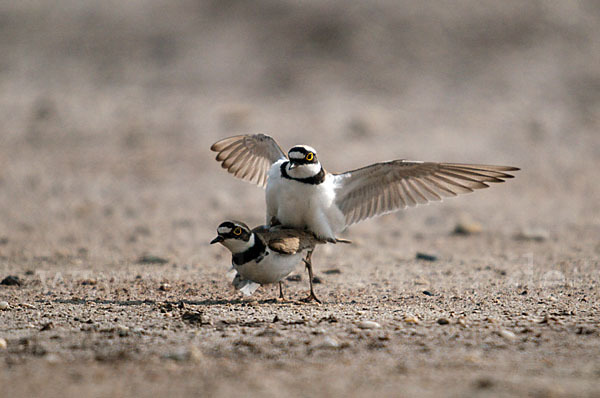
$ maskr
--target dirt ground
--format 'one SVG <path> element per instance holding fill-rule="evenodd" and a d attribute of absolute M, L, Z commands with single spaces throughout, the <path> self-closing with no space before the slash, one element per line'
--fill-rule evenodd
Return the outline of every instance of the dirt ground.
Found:
<path fill-rule="evenodd" d="M 365 2 L 317 1 L 85 1 L 63 0 L 56 4 L 42 1 L 0 2 L 0 276 L 18 284 L 0 286 L 0 341 L 1 397 L 158 396 L 527 396 L 600 396 L 600 185 L 597 180 L 600 157 L 600 7 L 594 2 L 459 1 L 453 4 L 383 0 Z M 276 287 L 261 288 L 250 300 L 233 291 L 225 277 L 231 261 L 225 248 L 208 245 L 221 221 L 232 217 L 256 226 L 264 221 L 264 191 L 231 177 L 219 167 L 208 148 L 217 139 L 245 132 L 271 133 L 285 149 L 300 142 L 312 145 L 329 171 L 342 171 L 393 158 L 515 165 L 522 168 L 514 180 L 466 196 L 381 217 L 352 226 L 343 236 L 354 244 L 321 246 L 313 257 L 322 305 L 294 303 L 307 294 L 308 280 L 301 266 L 284 285 L 290 302 L 275 301 Z M 454 233 L 459 224 L 481 231 L 469 234 Z M 418 253 L 433 255 L 433 261 L 418 258 Z"/>

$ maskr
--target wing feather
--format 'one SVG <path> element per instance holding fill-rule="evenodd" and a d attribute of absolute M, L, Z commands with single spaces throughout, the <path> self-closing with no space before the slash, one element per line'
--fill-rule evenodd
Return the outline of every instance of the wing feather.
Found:
<path fill-rule="evenodd" d="M 271 227 L 266 231 L 259 232 L 257 227 L 254 231 L 260 234 L 270 248 L 278 253 L 291 255 L 308 249 L 312 249 L 319 243 L 326 243 L 318 239 L 311 233 L 307 231 L 279 226 L 274 227 Z"/>
<path fill-rule="evenodd" d="M 472 164 L 421 162 L 404 160 L 397 160 L 375 164 L 359 169 L 336 175 L 336 204 L 345 216 L 347 226 L 365 219 L 404 208 L 441 200 L 445 197 L 454 196 L 489 187 L 488 183 L 499 183 L 514 177 L 507 172 L 520 170 L 516 167 Z"/>
<path fill-rule="evenodd" d="M 211 146 L 211 150 L 217 153 L 216 160 L 221 163 L 221 166 L 236 177 L 249 182 L 255 183 L 265 188 L 269 170 L 274 163 L 281 159 L 285 159 L 286 155 L 272 137 L 262 134 L 255 134 L 253 135 L 243 135 L 225 138 L 215 143 Z"/>

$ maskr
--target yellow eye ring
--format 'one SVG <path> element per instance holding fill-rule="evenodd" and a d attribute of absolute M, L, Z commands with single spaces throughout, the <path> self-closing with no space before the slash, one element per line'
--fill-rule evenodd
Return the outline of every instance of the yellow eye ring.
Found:
<path fill-rule="evenodd" d="M 309 161 L 313 161 L 314 157 L 314 155 L 311 151 L 311 153 L 308 153 L 305 157 L 306 160 Z"/>
<path fill-rule="evenodd" d="M 233 230 L 233 234 L 237 236 L 241 235 L 242 231 L 243 230 L 239 227 L 237 227 Z"/>

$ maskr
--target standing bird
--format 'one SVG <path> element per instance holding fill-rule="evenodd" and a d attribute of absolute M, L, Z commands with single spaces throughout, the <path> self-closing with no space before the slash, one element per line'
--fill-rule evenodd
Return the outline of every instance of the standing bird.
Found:
<path fill-rule="evenodd" d="M 429 162 L 402 160 L 396 160 L 378 163 L 354 170 L 336 174 L 326 172 L 319 161 L 315 149 L 306 145 L 296 145 L 289 150 L 287 156 L 272 137 L 263 134 L 232 136 L 211 145 L 211 150 L 218 153 L 216 158 L 224 168 L 238 178 L 266 187 L 267 222 L 270 226 L 279 224 L 308 230 L 318 238 L 333 242 L 339 241 L 335 236 L 350 225 L 369 218 L 448 197 L 488 187 L 488 183 L 499 183 L 514 176 L 505 172 L 520 170 L 516 167 L 485 165 Z M 312 249 L 306 257 L 307 269 L 311 267 Z"/>
<path fill-rule="evenodd" d="M 232 252 L 232 266 L 236 273 L 233 282 L 234 287 L 246 295 L 251 295 L 261 285 L 279 282 L 280 298 L 283 299 L 282 279 L 289 275 L 301 260 L 305 252 L 314 250 L 316 244 L 326 242 L 317 239 L 310 232 L 281 226 L 266 227 L 262 225 L 251 230 L 246 224 L 236 221 L 225 221 L 217 227 L 218 236 L 210 242 L 211 244 L 220 243 Z M 311 282 L 311 296 L 315 296 Z M 313 276 L 311 271 L 309 275 L 311 281 Z"/>

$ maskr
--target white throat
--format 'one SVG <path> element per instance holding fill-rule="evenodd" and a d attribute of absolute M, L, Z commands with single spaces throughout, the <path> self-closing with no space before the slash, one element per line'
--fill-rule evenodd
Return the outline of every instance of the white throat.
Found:
<path fill-rule="evenodd" d="M 234 254 L 243 253 L 254 245 L 255 241 L 253 233 L 249 240 L 245 241 L 238 239 L 227 239 L 221 243 L 230 250 Z"/>
<path fill-rule="evenodd" d="M 306 164 L 298 165 L 297 167 L 290 169 L 290 163 L 286 167 L 286 171 L 289 176 L 293 178 L 298 178 L 300 179 L 305 178 L 309 178 L 317 175 L 321 170 L 321 166 L 319 162 L 312 164 Z"/>

